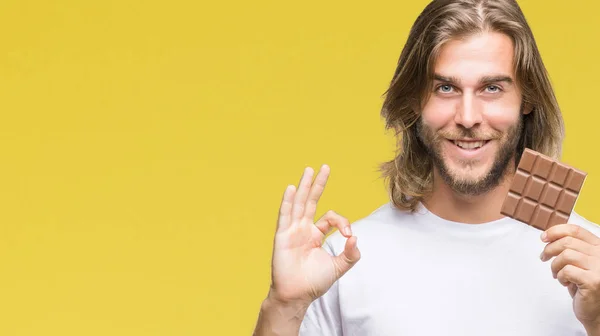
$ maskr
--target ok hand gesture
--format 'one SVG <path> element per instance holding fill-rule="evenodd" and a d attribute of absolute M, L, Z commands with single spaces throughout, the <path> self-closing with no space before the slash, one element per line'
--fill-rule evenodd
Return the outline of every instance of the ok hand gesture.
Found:
<path fill-rule="evenodd" d="M 330 210 L 314 224 L 314 218 L 318 201 L 324 190 L 330 172 L 328 165 L 323 165 L 313 183 L 313 171 L 310 167 L 306 168 L 297 189 L 292 185 L 287 187 L 282 200 L 274 243 L 272 262 L 272 281 L 269 296 L 277 301 L 285 303 L 302 303 L 307 305 L 322 295 L 360 259 L 360 253 L 357 247 L 357 237 L 352 236 L 349 220 Z M 344 251 L 337 256 L 332 256 L 321 247 L 326 234 L 335 227 L 339 229 L 342 234 L 347 238 Z"/>

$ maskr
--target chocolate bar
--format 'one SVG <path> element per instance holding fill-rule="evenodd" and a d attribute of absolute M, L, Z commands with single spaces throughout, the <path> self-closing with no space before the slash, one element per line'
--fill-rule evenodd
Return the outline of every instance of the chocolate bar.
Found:
<path fill-rule="evenodd" d="M 509 191 L 502 206 L 501 214 L 518 220 L 541 230 L 545 230 L 554 225 L 567 223 L 587 175 L 586 173 L 566 165 L 533 150 L 526 148 L 520 160 Z"/>

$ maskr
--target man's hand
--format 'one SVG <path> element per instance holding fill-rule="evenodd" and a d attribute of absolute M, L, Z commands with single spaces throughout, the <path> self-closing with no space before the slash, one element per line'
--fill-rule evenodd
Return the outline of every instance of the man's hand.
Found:
<path fill-rule="evenodd" d="M 306 168 L 297 189 L 292 185 L 288 186 L 283 196 L 275 235 L 272 262 L 272 279 L 270 291 L 262 306 L 254 335 L 258 336 L 275 335 L 297 335 L 307 309 L 312 302 L 327 292 L 330 287 L 360 260 L 360 252 L 357 247 L 357 237 L 352 235 L 350 224 L 347 219 L 332 211 L 328 212 L 315 223 L 314 220 L 317 204 L 324 190 L 329 174 L 329 167 L 324 164 L 313 182 L 313 168 Z M 322 246 L 326 234 L 336 227 L 346 239 L 344 250 L 336 256 L 330 255 Z"/>
<path fill-rule="evenodd" d="M 357 248 L 357 238 L 352 235 L 350 224 L 347 219 L 332 211 L 327 212 L 324 216 L 315 223 L 314 218 L 318 201 L 324 190 L 329 174 L 329 169 L 328 165 L 323 165 L 313 184 L 313 171 L 310 167 L 305 169 L 297 190 L 293 186 L 289 186 L 285 191 L 279 213 L 279 218 L 274 243 L 272 266 L 272 280 L 270 296 L 285 303 L 292 302 L 304 302 L 309 303 L 321 296 L 360 259 L 360 253 Z M 344 250 L 337 256 L 332 256 L 321 247 L 326 234 L 334 228 L 338 228 L 347 239 Z"/>
<path fill-rule="evenodd" d="M 573 298 L 573 307 L 576 317 L 585 327 L 589 335 L 600 335 L 600 238 L 582 227 L 572 224 L 555 225 L 543 232 L 541 236 L 542 241 L 548 243 L 540 256 L 543 262 L 555 257 L 551 264 L 552 275 L 563 285 L 568 288 L 570 294 Z"/>

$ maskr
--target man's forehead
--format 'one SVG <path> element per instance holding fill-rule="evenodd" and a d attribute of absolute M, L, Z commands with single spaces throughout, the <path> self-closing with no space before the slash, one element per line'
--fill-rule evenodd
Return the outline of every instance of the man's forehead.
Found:
<path fill-rule="evenodd" d="M 478 82 L 485 78 L 496 77 L 507 77 L 514 78 L 514 50 L 512 40 L 504 34 L 491 32 L 485 32 L 461 39 L 454 39 L 447 42 L 441 47 L 440 52 L 434 61 L 434 73 L 440 76 L 457 79 L 463 82 Z"/>

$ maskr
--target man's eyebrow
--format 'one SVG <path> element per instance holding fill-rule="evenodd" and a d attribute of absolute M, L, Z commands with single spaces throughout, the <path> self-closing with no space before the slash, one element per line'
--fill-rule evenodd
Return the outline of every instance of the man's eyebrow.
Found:
<path fill-rule="evenodd" d="M 439 74 L 434 74 L 434 80 L 437 80 L 443 82 L 452 83 L 456 83 L 456 84 L 460 83 L 460 79 L 459 81 L 458 78 L 451 76 L 443 76 Z"/>
<path fill-rule="evenodd" d="M 513 80 L 510 76 L 500 75 L 498 76 L 485 76 L 481 78 L 479 82 L 482 84 L 486 84 L 500 82 L 505 82 L 508 84 L 513 84 Z"/>
<path fill-rule="evenodd" d="M 513 84 L 514 80 L 510 76 L 502 75 L 495 75 L 491 76 L 484 76 L 479 80 L 479 84 L 487 84 L 501 82 L 505 82 L 509 84 Z M 438 74 L 434 74 L 434 79 L 442 82 L 449 83 L 459 84 L 460 80 L 453 76 L 445 76 Z"/>

